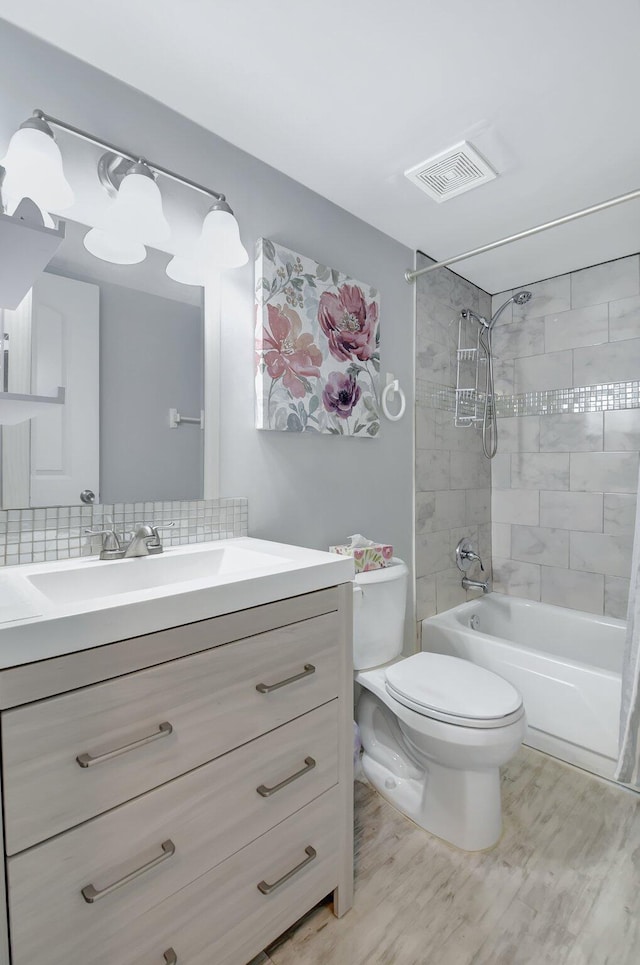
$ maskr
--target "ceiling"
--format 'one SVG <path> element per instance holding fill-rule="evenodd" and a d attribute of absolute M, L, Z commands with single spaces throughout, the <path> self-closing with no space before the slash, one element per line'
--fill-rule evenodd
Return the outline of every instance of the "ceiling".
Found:
<path fill-rule="evenodd" d="M 639 0 L 405 0 L 274 0 L 153 0 L 112 0 L 102 12 L 85 0 L 0 0 L 2 17 L 141 90 L 316 191 L 402 243 L 442 259 L 640 187 L 640 126 L 638 122 L 640 9 Z M 492 293 L 640 250 L 640 201 L 635 201 L 456 265 L 456 271 Z M 464 139 L 470 140 L 500 174 L 496 180 L 439 205 L 404 178 L 404 170 Z"/>

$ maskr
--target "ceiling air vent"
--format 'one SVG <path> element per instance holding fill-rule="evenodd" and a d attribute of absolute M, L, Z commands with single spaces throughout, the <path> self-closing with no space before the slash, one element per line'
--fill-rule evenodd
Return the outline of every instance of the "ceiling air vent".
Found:
<path fill-rule="evenodd" d="M 468 142 L 464 141 L 404 172 L 405 176 L 412 181 L 431 198 L 440 203 L 496 178 L 497 174 Z"/>

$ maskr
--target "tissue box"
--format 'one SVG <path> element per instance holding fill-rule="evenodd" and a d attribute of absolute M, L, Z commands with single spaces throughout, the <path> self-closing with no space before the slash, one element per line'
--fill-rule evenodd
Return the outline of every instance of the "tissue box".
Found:
<path fill-rule="evenodd" d="M 388 566 L 392 562 L 393 550 L 392 545 L 376 543 L 363 547 L 346 544 L 329 547 L 330 551 L 340 555 L 351 556 L 354 560 L 356 573 L 365 572 Z"/>

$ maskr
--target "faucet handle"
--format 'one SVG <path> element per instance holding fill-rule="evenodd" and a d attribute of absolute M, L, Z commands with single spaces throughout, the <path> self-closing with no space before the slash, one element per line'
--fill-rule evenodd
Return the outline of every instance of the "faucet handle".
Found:
<path fill-rule="evenodd" d="M 120 543 L 116 531 L 112 529 L 101 529 L 93 530 L 88 528 L 84 530 L 84 534 L 91 536 L 103 536 L 103 550 L 120 550 Z"/>
<path fill-rule="evenodd" d="M 170 521 L 163 524 L 152 524 L 150 528 L 159 544 L 160 542 L 160 531 L 172 528 L 176 525 L 175 521 Z"/>
<path fill-rule="evenodd" d="M 101 535 L 103 537 L 100 555 L 100 560 L 108 560 L 119 559 L 123 554 L 119 538 L 115 530 L 111 529 L 100 529 L 96 530 L 88 529 L 84 529 L 85 534 L 91 536 L 97 536 Z"/>
<path fill-rule="evenodd" d="M 485 571 L 481 558 L 474 548 L 471 539 L 467 537 L 463 537 L 459 542 L 456 548 L 455 553 L 456 565 L 461 572 L 467 573 L 473 563 L 478 561 L 481 571 Z"/>

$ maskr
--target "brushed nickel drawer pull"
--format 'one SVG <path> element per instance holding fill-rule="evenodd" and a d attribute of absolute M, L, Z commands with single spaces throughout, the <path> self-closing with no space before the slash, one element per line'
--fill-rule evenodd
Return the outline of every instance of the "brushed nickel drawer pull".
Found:
<path fill-rule="evenodd" d="M 116 890 L 156 867 L 173 856 L 175 853 L 175 846 L 171 840 L 166 840 L 161 844 L 162 853 L 148 862 L 144 865 L 111 884 L 100 890 L 96 889 L 91 883 L 80 890 L 83 897 L 87 903 L 92 903 L 112 893 Z"/>
<path fill-rule="evenodd" d="M 160 724 L 157 731 L 152 734 L 113 750 L 100 755 L 93 756 L 89 753 L 84 753 L 76 757 L 77 764 L 83 768 L 87 768 L 96 764 L 102 763 L 141 747 L 162 738 L 169 736 L 173 730 L 172 724 L 166 721 Z"/>
<path fill-rule="evenodd" d="M 310 664 L 305 664 L 302 672 L 285 679 L 274 684 L 268 684 L 260 683 L 256 686 L 256 690 L 261 693 L 266 694 L 288 685 L 315 673 L 316 669 L 314 665 Z"/>
<path fill-rule="evenodd" d="M 271 893 L 277 889 L 299 872 L 316 858 L 317 854 L 316 850 L 312 846 L 308 846 L 304 849 L 307 857 L 292 869 L 272 884 L 269 884 L 263 880 L 257 885 L 258 889 L 262 894 L 267 895 Z"/>
<path fill-rule="evenodd" d="M 305 766 L 301 769 L 279 783 L 275 786 L 269 787 L 263 784 L 256 789 L 258 794 L 264 797 L 268 797 L 284 788 L 316 767 L 316 760 L 309 756 L 305 758 Z"/>
<path fill-rule="evenodd" d="M 178 965 L 178 959 L 176 954 L 173 948 L 170 948 L 165 951 L 163 956 L 165 961 L 166 965 Z"/>

